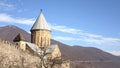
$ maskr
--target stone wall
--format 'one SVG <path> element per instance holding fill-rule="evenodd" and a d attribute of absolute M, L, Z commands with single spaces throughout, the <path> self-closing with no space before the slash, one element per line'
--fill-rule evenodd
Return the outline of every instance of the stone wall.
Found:
<path fill-rule="evenodd" d="M 34 30 L 36 31 L 31 31 L 31 42 L 34 43 L 40 47 L 45 47 L 49 46 L 51 42 L 50 41 L 51 36 L 50 35 L 50 31 L 46 30 Z"/>
<path fill-rule="evenodd" d="M 29 54 L 27 52 L 20 50 L 14 45 L 13 44 L 8 42 L 9 41 L 1 40 L 0 38 L 0 68 L 41 68 L 37 66 L 41 65 L 40 64 L 40 60 L 39 57 Z"/>
<path fill-rule="evenodd" d="M 21 51 L 23 50 L 19 48 L 21 47 L 19 47 L 18 44 L 10 42 L 6 40 L 0 38 L 0 43 L 6 44 L 7 46 L 11 46 Z"/>

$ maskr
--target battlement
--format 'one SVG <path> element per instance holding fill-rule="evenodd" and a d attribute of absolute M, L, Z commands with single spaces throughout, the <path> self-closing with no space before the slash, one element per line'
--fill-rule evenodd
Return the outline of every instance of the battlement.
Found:
<path fill-rule="evenodd" d="M 0 45 L 3 44 L 7 44 L 5 45 L 13 47 L 21 51 L 23 50 L 21 49 L 20 49 L 16 43 L 12 42 L 10 42 L 1 38 L 0 39 Z"/>

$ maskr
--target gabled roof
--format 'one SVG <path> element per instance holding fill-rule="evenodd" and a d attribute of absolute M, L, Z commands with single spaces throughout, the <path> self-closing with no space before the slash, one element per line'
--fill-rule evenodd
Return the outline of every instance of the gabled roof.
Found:
<path fill-rule="evenodd" d="M 51 30 L 42 12 L 41 10 L 41 12 L 34 24 L 31 29 L 32 30 L 41 30 L 39 29 Z"/>
<path fill-rule="evenodd" d="M 58 48 L 58 45 L 51 45 L 47 48 L 46 53 L 51 53 L 56 49 L 54 48 Z"/>
<path fill-rule="evenodd" d="M 35 44 L 28 42 L 25 43 L 35 52 L 39 54 L 41 53 L 41 49 Z"/>
<path fill-rule="evenodd" d="M 42 50 L 35 44 L 28 42 L 26 42 L 27 46 L 28 46 L 35 52 L 40 55 L 42 55 Z M 53 45 L 49 46 L 46 50 L 46 53 L 50 54 L 56 49 L 54 48 L 58 48 L 58 45 Z"/>
<path fill-rule="evenodd" d="M 13 41 L 15 42 L 24 41 L 25 41 L 24 37 L 19 33 L 14 39 Z"/>

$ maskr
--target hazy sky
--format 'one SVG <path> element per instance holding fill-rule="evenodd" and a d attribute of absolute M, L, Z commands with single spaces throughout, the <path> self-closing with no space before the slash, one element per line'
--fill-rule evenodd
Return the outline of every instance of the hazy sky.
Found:
<path fill-rule="evenodd" d="M 120 0 L 0 0 L 0 26 L 11 25 L 15 25 L 26 30 L 28 33 L 31 28 L 34 22 L 38 16 L 40 12 L 40 9 L 43 9 L 43 13 L 47 21 L 51 27 L 52 31 L 52 38 L 62 42 L 66 44 L 68 44 L 72 46 L 74 45 L 78 45 L 90 47 L 96 47 L 101 49 L 105 51 L 113 53 L 117 55 L 120 55 Z"/>

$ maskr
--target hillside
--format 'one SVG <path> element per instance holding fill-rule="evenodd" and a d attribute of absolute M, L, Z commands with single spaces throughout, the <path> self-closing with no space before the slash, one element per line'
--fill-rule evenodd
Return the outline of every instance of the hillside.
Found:
<path fill-rule="evenodd" d="M 72 62 L 73 66 L 72 68 L 77 68 L 78 66 L 78 68 L 82 67 L 85 68 L 89 67 L 93 68 L 91 67 L 100 68 L 120 68 L 120 57 L 115 56 L 105 52 L 99 49 L 91 47 L 87 47 L 75 46 L 70 46 L 57 41 L 52 39 L 52 44 L 58 44 L 62 53 L 62 55 L 71 60 L 75 62 Z M 6 26 L 4 27 L 0 27 L 0 38 L 5 39 L 12 42 L 12 41 L 17 34 L 20 33 L 24 36 L 27 41 L 30 41 L 30 34 L 25 31 L 22 29 L 15 26 Z"/>
<path fill-rule="evenodd" d="M 9 25 L 11 26 L 0 27 L 0 38 L 11 41 L 12 42 L 16 35 L 17 37 L 18 33 L 20 33 L 25 37 L 26 41 L 30 41 L 30 34 L 27 32 L 13 25 Z"/>
<path fill-rule="evenodd" d="M 39 57 L 33 56 L 24 52 L 19 50 L 12 45 L 11 46 L 7 44 L 1 43 L 0 44 L 0 68 L 33 68 L 37 66 L 35 65 L 39 65 L 40 61 Z"/>

